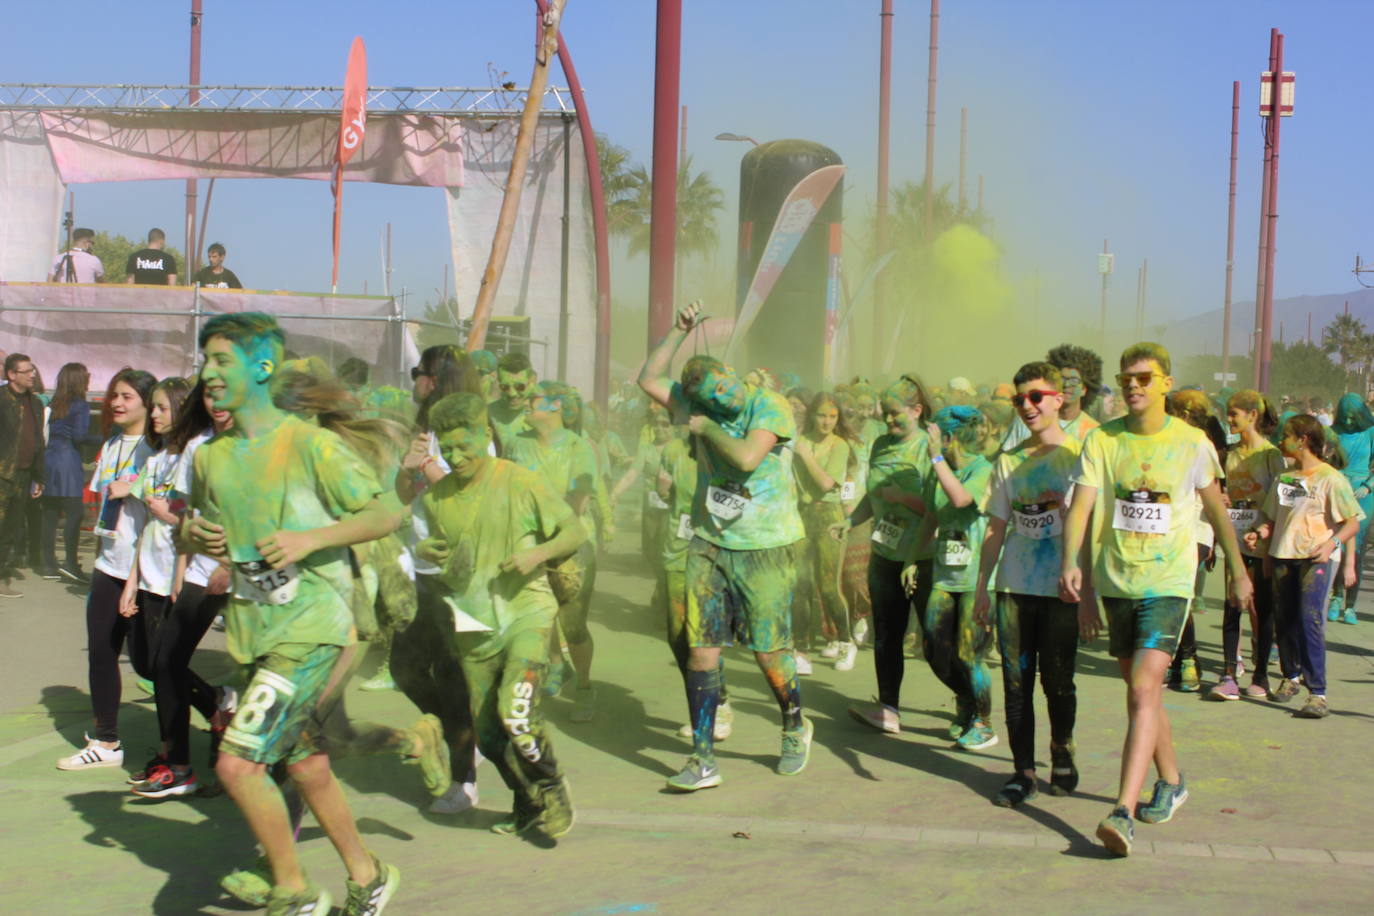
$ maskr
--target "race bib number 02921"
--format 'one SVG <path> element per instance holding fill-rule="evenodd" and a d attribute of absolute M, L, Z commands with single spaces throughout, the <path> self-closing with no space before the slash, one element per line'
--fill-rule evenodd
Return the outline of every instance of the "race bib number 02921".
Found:
<path fill-rule="evenodd" d="M 290 564 L 280 569 L 273 569 L 262 560 L 235 563 L 234 579 L 234 597 L 263 605 L 278 606 L 287 604 L 295 599 L 299 585 L 299 572 L 296 564 Z"/>
<path fill-rule="evenodd" d="M 1118 498 L 1115 502 L 1113 525 L 1114 529 L 1135 533 L 1153 535 L 1163 535 L 1169 533 L 1172 516 L 1172 505 L 1168 503 L 1128 500 Z"/>

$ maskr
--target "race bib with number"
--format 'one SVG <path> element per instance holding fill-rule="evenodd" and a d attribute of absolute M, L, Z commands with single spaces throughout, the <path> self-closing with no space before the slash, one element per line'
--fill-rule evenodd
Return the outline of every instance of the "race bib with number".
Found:
<path fill-rule="evenodd" d="M 707 489 L 706 500 L 706 507 L 709 513 L 721 521 L 732 521 L 738 519 L 749 504 L 749 498 L 747 494 L 726 484 L 721 486 L 709 485 Z"/>
<path fill-rule="evenodd" d="M 1300 499 L 1306 499 L 1309 495 L 1305 486 L 1301 481 L 1285 479 L 1280 479 L 1277 485 L 1278 496 L 1280 505 L 1287 507 L 1293 507 Z"/>
<path fill-rule="evenodd" d="M 669 509 L 668 503 L 654 490 L 651 489 L 647 491 L 649 507 L 658 510 L 665 510 Z"/>
<path fill-rule="evenodd" d="M 1013 532 L 1017 535 L 1031 539 L 1047 539 L 1062 536 L 1062 527 L 1057 509 L 1053 505 L 1048 508 L 1040 504 L 1026 504 L 1014 509 L 1012 513 Z"/>
<path fill-rule="evenodd" d="M 683 513 L 679 515 L 676 533 L 677 538 L 681 540 L 691 540 L 694 533 L 690 514 Z"/>
<path fill-rule="evenodd" d="M 1166 535 L 1170 531 L 1172 516 L 1172 505 L 1167 502 L 1160 502 L 1160 498 L 1168 495 L 1142 490 L 1133 492 L 1130 499 L 1117 498 L 1115 502 L 1113 525 L 1114 529 L 1135 533 L 1153 535 Z"/>
<path fill-rule="evenodd" d="M 871 540 L 880 545 L 892 549 L 896 549 L 900 547 L 905 527 L 889 518 L 885 518 L 875 523 Z"/>
<path fill-rule="evenodd" d="M 970 565 L 973 556 L 971 547 L 962 534 L 951 537 L 943 541 L 943 565 L 950 567 L 965 567 Z"/>
<path fill-rule="evenodd" d="M 278 606 L 288 604 L 296 597 L 299 585 L 299 570 L 294 563 L 280 569 L 273 569 L 264 561 L 256 560 L 235 563 L 234 582 L 234 597 L 263 605 Z"/>
<path fill-rule="evenodd" d="M 842 501 L 852 501 L 856 499 L 857 493 L 857 484 L 853 481 L 846 481 L 842 483 L 840 497 Z"/>
<path fill-rule="evenodd" d="M 1239 536 L 1255 527 L 1258 521 L 1258 511 L 1253 508 L 1238 508 L 1232 507 L 1227 510 L 1233 528 Z"/>

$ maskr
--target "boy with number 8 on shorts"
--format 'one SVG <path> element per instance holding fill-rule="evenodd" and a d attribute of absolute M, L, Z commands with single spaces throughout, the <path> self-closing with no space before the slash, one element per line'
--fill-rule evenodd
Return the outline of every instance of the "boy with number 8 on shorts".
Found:
<path fill-rule="evenodd" d="M 1118 380 L 1129 414 L 1088 432 L 1073 480 L 1076 490 L 1065 524 L 1060 583 L 1061 600 L 1078 603 L 1085 579 L 1078 561 L 1085 536 L 1089 537 L 1093 582 L 1108 617 L 1109 651 L 1117 659 L 1127 687 L 1128 728 L 1123 749 L 1119 794 L 1111 814 L 1098 825 L 1097 836 L 1112 853 L 1129 855 L 1134 833 L 1133 814 L 1148 823 L 1164 823 L 1187 798 L 1187 788 L 1176 762 L 1169 720 L 1162 704 L 1163 675 L 1176 650 L 1194 592 L 1196 565 L 1195 531 L 1199 504 L 1215 531 L 1230 568 L 1231 600 L 1248 609 L 1253 591 L 1217 484 L 1223 470 L 1203 432 L 1165 413 L 1166 398 L 1173 385 L 1170 354 L 1159 344 L 1139 343 L 1122 352 Z M 1159 773 L 1150 803 L 1136 807 L 1152 758 Z M 1095 638 L 1101 620 L 1084 618 L 1084 637 Z"/>
<path fill-rule="evenodd" d="M 450 472 L 426 491 L 421 500 L 431 536 L 416 546 L 420 558 L 440 568 L 438 577 L 443 598 L 454 614 L 456 646 L 467 682 L 479 749 L 497 768 L 515 796 L 513 814 L 491 828 L 506 836 L 533 831 L 555 840 L 573 827 L 574 813 L 566 784 L 549 742 L 538 704 L 548 668 L 550 636 L 559 608 L 545 572 L 546 562 L 573 554 L 589 536 L 567 502 L 552 490 L 541 475 L 506 460 L 491 457 L 487 405 L 478 394 L 458 393 L 444 397 L 430 410 L 430 423 Z"/>
<path fill-rule="evenodd" d="M 228 651 L 235 660 L 252 668 L 251 681 L 224 735 L 216 770 L 225 789 L 243 813 L 271 866 L 273 885 L 267 903 L 268 916 L 322 916 L 330 910 L 330 894 L 307 880 L 300 863 L 286 805 L 267 768 L 282 762 L 346 865 L 349 877 L 344 916 L 379 916 L 400 883 L 398 870 L 377 860 L 364 846 L 343 793 L 331 771 L 321 729 L 344 678 L 338 663 L 344 648 L 357 641 L 350 601 L 354 581 L 347 546 L 384 537 L 400 524 L 400 510 L 382 499 L 386 491 L 373 471 L 333 433 L 275 407 L 268 384 L 284 357 L 284 335 L 273 317 L 249 312 L 217 316 L 204 326 L 199 341 L 206 361 L 200 375 L 215 409 L 229 411 L 233 428 L 200 448 L 195 455 L 190 505 L 195 512 L 184 522 L 180 536 L 187 550 L 229 560 L 233 571 L 232 598 L 225 613 Z"/>

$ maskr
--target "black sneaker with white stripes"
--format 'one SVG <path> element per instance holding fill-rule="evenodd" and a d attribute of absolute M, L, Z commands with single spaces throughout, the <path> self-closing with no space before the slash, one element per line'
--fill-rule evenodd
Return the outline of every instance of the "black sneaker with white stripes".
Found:
<path fill-rule="evenodd" d="M 400 884 L 400 872 L 395 866 L 383 863 L 374 857 L 374 862 L 377 874 L 373 881 L 365 886 L 358 884 L 350 879 L 346 880 L 347 898 L 343 910 L 344 916 L 380 916 Z"/>

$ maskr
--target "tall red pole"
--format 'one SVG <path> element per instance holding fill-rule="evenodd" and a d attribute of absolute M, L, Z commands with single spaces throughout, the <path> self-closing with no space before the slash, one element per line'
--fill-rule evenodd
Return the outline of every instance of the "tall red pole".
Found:
<path fill-rule="evenodd" d="M 199 266 L 196 239 L 196 214 L 197 180 L 186 179 L 185 239 L 185 259 L 183 281 L 187 286 Z M 189 82 L 192 87 L 189 91 L 189 102 L 193 106 L 199 102 L 199 87 L 201 80 L 201 38 L 202 0 L 192 0 L 190 44 Z"/>
<path fill-rule="evenodd" d="M 1231 128 L 1229 183 L 1228 196 L 1228 229 L 1225 274 L 1224 303 L 1224 313 L 1222 335 L 1222 360 L 1223 386 L 1230 384 L 1225 378 L 1229 371 L 1231 317 L 1235 230 L 1235 212 L 1237 177 L 1238 147 L 1238 129 L 1240 94 L 1240 82 L 1234 80 Z"/>
<path fill-rule="evenodd" d="M 1270 185 L 1269 181 L 1272 147 L 1270 130 L 1272 118 L 1265 118 L 1263 126 L 1263 160 L 1262 169 L 1259 238 L 1258 243 L 1254 330 L 1250 344 L 1250 351 L 1253 357 L 1253 385 L 1261 391 L 1261 355 L 1260 346 L 1263 335 L 1265 266 L 1268 248 L 1267 244 L 1269 199 Z M 1273 73 L 1277 41 L 1277 29 L 1271 29 L 1271 36 L 1268 69 Z"/>
<path fill-rule="evenodd" d="M 935 131 L 938 46 L 939 0 L 931 0 L 928 75 L 928 87 L 926 121 L 923 230 L 926 243 L 930 242 L 932 236 L 933 220 L 934 145 Z"/>
<path fill-rule="evenodd" d="M 672 327 L 674 307 L 673 297 L 676 238 L 677 137 L 680 93 L 681 29 L 682 0 L 658 0 L 653 131 L 652 187 L 650 244 L 648 346 L 653 347 Z"/>
<path fill-rule="evenodd" d="M 611 285 L 608 218 L 601 170 L 595 134 L 583 90 L 568 46 L 559 27 L 558 48 L 560 64 L 566 78 L 576 111 L 587 170 L 595 244 L 596 298 L 596 343 L 594 361 L 594 399 L 604 407 L 609 396 L 610 380 L 611 320 Z M 548 13 L 547 0 L 535 0 L 541 19 Z"/>
<path fill-rule="evenodd" d="M 1272 336 L 1274 292 L 1273 287 L 1276 255 L 1277 207 L 1282 98 L 1282 80 L 1284 45 L 1284 35 L 1275 30 L 1276 44 L 1270 112 L 1271 160 L 1269 172 L 1269 183 L 1266 242 L 1267 248 L 1265 264 L 1264 317 L 1260 359 L 1261 365 L 1260 390 L 1267 391 L 1269 387 L 1272 352 Z"/>
<path fill-rule="evenodd" d="M 879 19 L 881 28 L 877 181 L 876 222 L 875 232 L 876 244 L 875 257 L 882 257 L 889 248 L 889 228 L 888 221 L 892 43 L 893 0 L 883 0 Z M 886 312 L 887 284 L 886 271 L 874 278 L 874 342 L 870 364 L 876 366 L 883 350 L 888 320 Z"/>

